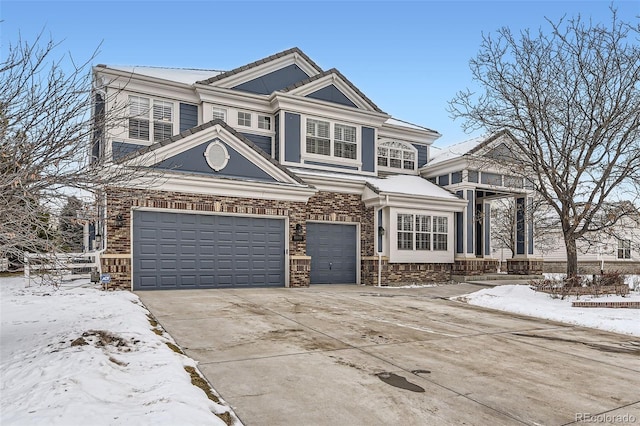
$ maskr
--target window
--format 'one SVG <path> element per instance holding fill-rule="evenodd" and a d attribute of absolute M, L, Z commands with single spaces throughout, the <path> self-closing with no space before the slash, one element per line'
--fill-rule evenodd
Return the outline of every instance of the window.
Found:
<path fill-rule="evenodd" d="M 387 167 L 406 170 L 415 170 L 416 162 L 416 150 L 409 144 L 401 142 L 394 141 L 390 142 L 384 142 L 379 145 L 377 152 L 378 158 L 377 162 L 379 166 Z"/>
<path fill-rule="evenodd" d="M 631 241 L 629 240 L 618 240 L 618 253 L 617 258 L 620 259 L 631 259 Z"/>
<path fill-rule="evenodd" d="M 145 140 L 149 140 L 149 131 L 150 123 L 149 119 L 150 103 L 149 99 L 137 96 L 129 96 L 129 138 Z"/>
<path fill-rule="evenodd" d="M 166 139 L 172 136 L 173 132 L 173 104 L 169 102 L 157 101 L 153 102 L 154 141 L 158 141 Z"/>
<path fill-rule="evenodd" d="M 309 153 L 331 156 L 330 124 L 327 122 L 316 120 L 308 119 L 306 125 L 306 152 Z"/>
<path fill-rule="evenodd" d="M 251 113 L 242 112 L 238 112 L 238 125 L 241 126 L 251 127 Z"/>
<path fill-rule="evenodd" d="M 222 120 L 226 122 L 227 112 L 227 110 L 222 108 L 213 107 L 212 110 L 212 118 L 214 119 L 218 119 Z"/>
<path fill-rule="evenodd" d="M 447 236 L 448 222 L 447 217 L 433 217 L 433 251 L 447 251 Z"/>
<path fill-rule="evenodd" d="M 448 247 L 448 218 L 440 216 L 419 215 L 405 214 L 398 214 L 397 219 L 397 246 L 398 250 L 447 251 Z"/>
<path fill-rule="evenodd" d="M 356 127 L 336 124 L 334 127 L 334 136 L 335 140 L 334 153 L 335 156 L 349 159 L 356 159 L 357 155 L 356 131 Z"/>
<path fill-rule="evenodd" d="M 129 137 L 133 139 L 150 140 L 150 135 L 153 135 L 153 141 L 159 141 L 173 136 L 173 103 L 164 101 L 154 100 L 152 101 L 148 98 L 137 96 L 129 96 Z M 152 120 L 149 119 L 152 111 Z"/>
<path fill-rule="evenodd" d="M 398 240 L 397 244 L 399 250 L 413 250 L 413 215 L 405 214 L 398 214 L 397 219 Z"/>
<path fill-rule="evenodd" d="M 271 117 L 262 115 L 258 115 L 258 128 L 267 130 L 271 130 Z"/>
<path fill-rule="evenodd" d="M 416 250 L 431 250 L 431 217 L 423 215 L 416 215 L 415 219 L 416 223 Z"/>

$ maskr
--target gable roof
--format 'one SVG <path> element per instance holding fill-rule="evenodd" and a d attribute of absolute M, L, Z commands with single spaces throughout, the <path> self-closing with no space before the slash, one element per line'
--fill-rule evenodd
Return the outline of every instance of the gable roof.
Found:
<path fill-rule="evenodd" d="M 280 91 L 283 92 L 290 92 L 294 91 L 299 88 L 330 75 L 335 75 L 340 79 L 372 108 L 377 112 L 384 113 L 381 109 L 354 85 L 342 74 L 336 68 L 332 68 L 328 70 L 320 73 L 307 79 L 296 83 L 285 88 Z"/>
<path fill-rule="evenodd" d="M 220 126 L 246 145 L 268 162 L 297 183 L 303 185 L 307 185 L 303 180 L 283 166 L 246 137 L 232 128 L 222 120 L 215 119 L 206 123 L 186 130 L 178 134 L 133 152 L 116 160 L 119 164 L 129 162 L 136 158 L 164 147 L 176 143 L 176 142 L 215 126 Z"/>
<path fill-rule="evenodd" d="M 511 137 L 511 133 L 506 130 L 503 130 L 490 135 L 485 135 L 477 137 L 443 148 L 441 152 L 433 156 L 427 165 L 432 165 L 444 162 L 453 159 L 474 154 L 486 147 L 499 138 L 503 136 Z"/>
<path fill-rule="evenodd" d="M 241 66 L 229 71 L 221 73 L 204 80 L 198 81 L 196 83 L 205 84 L 209 84 L 248 70 L 280 58 L 296 53 L 301 57 L 320 73 L 322 72 L 322 69 L 297 47 L 293 47 L 293 48 L 274 54 L 246 65 Z"/>

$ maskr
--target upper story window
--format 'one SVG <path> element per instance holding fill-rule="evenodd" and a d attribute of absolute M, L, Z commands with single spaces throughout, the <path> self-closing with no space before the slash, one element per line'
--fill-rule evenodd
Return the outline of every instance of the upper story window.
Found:
<path fill-rule="evenodd" d="M 331 154 L 330 123 L 328 122 L 318 120 L 308 119 L 306 125 L 306 152 L 308 153 L 324 155 L 330 156 Z"/>
<path fill-rule="evenodd" d="M 241 126 L 251 127 L 251 113 L 243 112 L 238 111 L 238 125 Z"/>
<path fill-rule="evenodd" d="M 315 154 L 338 157 L 350 160 L 356 160 L 358 151 L 357 148 L 357 127 L 343 124 L 331 123 L 327 121 L 312 119 L 306 119 L 306 152 L 310 154 Z"/>
<path fill-rule="evenodd" d="M 447 251 L 448 231 L 448 221 L 447 217 L 439 216 L 404 214 L 398 214 L 397 219 L 397 246 L 398 250 L 420 250 Z"/>
<path fill-rule="evenodd" d="M 138 96 L 129 96 L 129 138 L 150 141 L 150 135 L 153 135 L 153 141 L 159 141 L 173 136 L 173 124 L 174 116 L 173 111 L 174 105 L 170 102 L 160 101 Z"/>
<path fill-rule="evenodd" d="M 336 124 L 334 128 L 335 130 L 334 156 L 350 159 L 356 159 L 357 157 L 356 128 L 351 126 Z"/>
<path fill-rule="evenodd" d="M 618 239 L 618 251 L 617 258 L 620 259 L 631 259 L 631 241 L 629 240 L 624 240 L 620 239 L 619 241 Z"/>
<path fill-rule="evenodd" d="M 387 167 L 405 170 L 415 170 L 416 164 L 416 149 L 409 144 L 395 141 L 390 141 L 379 144 L 377 153 L 378 155 L 378 166 Z"/>
<path fill-rule="evenodd" d="M 215 119 L 219 119 L 226 122 L 227 116 L 227 110 L 223 108 L 213 107 L 212 110 L 212 118 Z"/>
<path fill-rule="evenodd" d="M 262 115 L 258 115 L 258 128 L 261 129 L 267 130 L 271 130 L 271 117 L 269 116 Z"/>

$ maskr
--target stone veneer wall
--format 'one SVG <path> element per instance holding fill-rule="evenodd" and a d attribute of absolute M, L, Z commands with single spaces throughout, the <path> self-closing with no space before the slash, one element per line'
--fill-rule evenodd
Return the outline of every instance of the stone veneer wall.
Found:
<path fill-rule="evenodd" d="M 307 204 L 281 201 L 214 196 L 161 191 L 111 190 L 107 192 L 108 218 L 106 222 L 107 236 L 107 249 L 102 259 L 103 272 L 112 275 L 111 287 L 127 289 L 131 288 L 131 243 L 130 239 L 131 209 L 141 207 L 170 209 L 175 211 L 194 212 L 209 212 L 260 215 L 289 216 L 289 235 L 293 235 L 297 224 L 301 224 L 306 236 L 306 220 L 320 221 L 361 223 L 361 256 L 374 252 L 374 208 L 364 208 L 360 195 L 322 192 L 313 196 Z M 311 264 L 310 258 L 306 255 L 306 241 L 293 241 L 289 240 L 290 287 L 307 287 L 309 283 Z M 123 216 L 123 222 L 119 227 L 114 218 L 118 214 Z"/>
<path fill-rule="evenodd" d="M 361 276 L 363 284 L 368 285 L 378 286 L 378 271 L 379 263 L 381 272 L 380 277 L 382 286 L 394 286 L 435 283 L 443 283 L 451 280 L 451 274 L 452 264 L 440 263 L 431 264 L 419 263 L 389 263 L 387 257 L 383 256 L 380 263 L 377 256 L 368 256 L 362 258 Z"/>

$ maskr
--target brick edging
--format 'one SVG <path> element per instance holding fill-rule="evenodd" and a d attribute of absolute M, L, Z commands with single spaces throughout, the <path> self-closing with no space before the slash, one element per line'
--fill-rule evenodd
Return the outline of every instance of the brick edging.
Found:
<path fill-rule="evenodd" d="M 572 307 L 598 308 L 623 308 L 640 309 L 640 301 L 628 301 L 606 302 L 580 301 L 572 301 Z"/>

